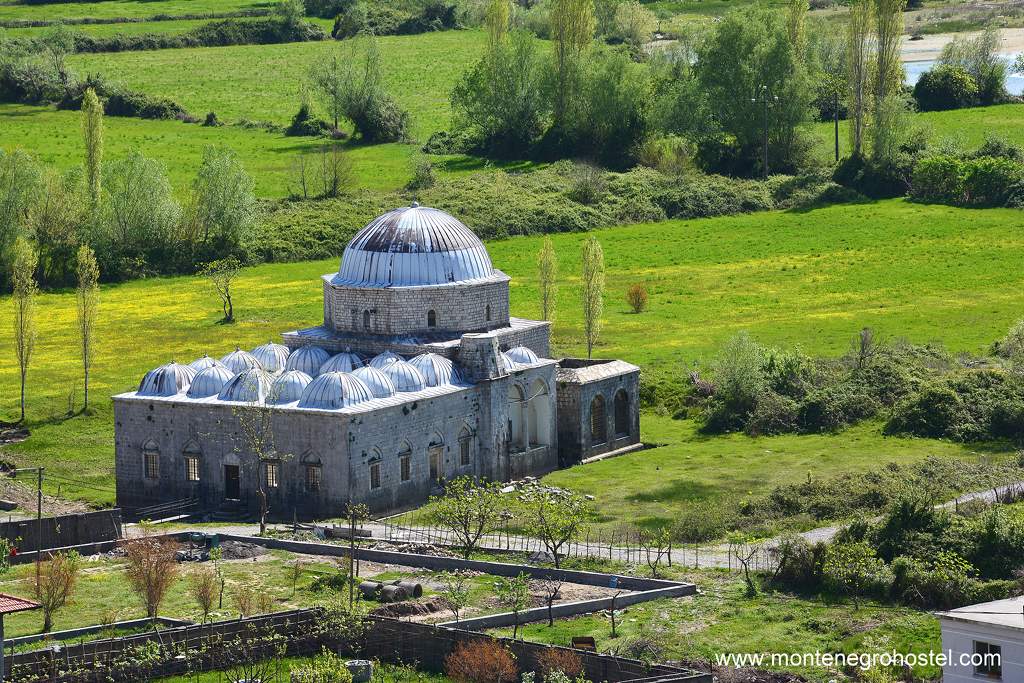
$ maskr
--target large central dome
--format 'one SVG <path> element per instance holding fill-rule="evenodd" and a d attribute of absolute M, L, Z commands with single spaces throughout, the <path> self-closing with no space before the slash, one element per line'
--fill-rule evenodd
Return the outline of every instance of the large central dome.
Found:
<path fill-rule="evenodd" d="M 374 219 L 353 238 L 344 251 L 339 272 L 333 279 L 333 284 L 366 287 L 414 286 L 437 285 L 486 279 L 494 275 L 492 263 L 482 242 L 469 228 L 452 216 L 439 210 L 414 204 L 409 207 L 398 208 Z"/>

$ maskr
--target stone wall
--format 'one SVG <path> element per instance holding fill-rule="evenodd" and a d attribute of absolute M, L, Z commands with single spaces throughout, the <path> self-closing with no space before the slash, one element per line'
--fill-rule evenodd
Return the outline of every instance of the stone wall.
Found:
<path fill-rule="evenodd" d="M 509 278 L 499 272 L 491 280 L 443 285 L 375 288 L 363 288 L 332 284 L 332 275 L 323 276 L 325 327 L 337 332 L 382 335 L 407 335 L 445 330 L 462 332 L 481 331 L 503 327 L 509 325 Z M 433 325 L 428 318 L 428 311 L 434 311 Z"/>
<path fill-rule="evenodd" d="M 562 359 L 557 376 L 559 462 L 564 468 L 583 459 L 640 443 L 639 415 L 639 368 L 621 361 L 593 361 L 574 359 Z M 592 416 L 595 409 L 603 411 L 598 419 L 604 426 L 604 437 L 594 433 Z M 624 420 L 616 421 L 616 399 L 626 401 Z"/>
<path fill-rule="evenodd" d="M 28 519 L 0 523 L 0 537 L 5 538 L 21 552 L 34 550 L 38 547 L 44 550 L 68 546 L 116 540 L 122 538 L 122 521 L 119 509 L 114 509 L 44 518 L 42 520 Z M 37 545 L 40 538 L 42 545 Z"/>

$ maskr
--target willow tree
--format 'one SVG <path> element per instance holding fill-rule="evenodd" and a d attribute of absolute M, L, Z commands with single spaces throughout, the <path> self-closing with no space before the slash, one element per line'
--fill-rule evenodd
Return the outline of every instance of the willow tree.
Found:
<path fill-rule="evenodd" d="M 604 261 L 603 250 L 596 237 L 592 236 L 583 244 L 582 257 L 582 301 L 584 330 L 587 346 L 588 359 L 592 357 L 592 350 L 598 338 L 600 330 L 600 318 L 603 311 L 603 301 L 605 281 L 604 274 Z"/>
<path fill-rule="evenodd" d="M 35 278 L 35 274 L 38 263 L 38 257 L 32 245 L 23 237 L 18 237 L 14 243 L 12 265 L 12 281 L 13 287 L 15 347 L 20 373 L 20 420 L 25 421 L 25 401 L 27 373 L 34 350 L 37 333 L 35 316 L 36 296 L 38 288 Z"/>
<path fill-rule="evenodd" d="M 854 156 L 860 156 L 863 152 L 864 139 L 867 117 L 869 92 L 868 92 L 870 49 L 869 45 L 872 22 L 872 16 L 870 0 L 853 0 L 850 5 L 846 39 L 848 55 L 846 60 L 847 64 L 848 109 L 849 113 L 851 144 Z"/>
<path fill-rule="evenodd" d="M 84 245 L 79 248 L 77 255 L 77 319 L 79 331 L 80 350 L 83 364 L 84 378 L 84 404 L 83 409 L 87 410 L 89 403 L 89 381 L 93 355 L 93 341 L 99 301 L 99 270 L 95 254 L 90 247 Z"/>
<path fill-rule="evenodd" d="M 554 127 L 564 127 L 571 103 L 578 96 L 582 72 L 582 58 L 594 37 L 595 21 L 593 0 L 553 0 L 550 11 L 550 35 L 554 50 Z"/>
<path fill-rule="evenodd" d="M 543 320 L 552 320 L 555 308 L 555 300 L 557 289 L 557 271 L 558 267 L 557 258 L 551 237 L 545 236 L 542 247 L 538 255 L 538 280 L 540 293 L 541 315 Z"/>
<path fill-rule="evenodd" d="M 84 94 L 81 108 L 82 114 L 82 128 L 86 158 L 85 162 L 86 180 L 90 200 L 93 210 L 99 205 L 101 193 L 101 171 L 103 148 L 103 107 L 93 89 L 89 87 Z"/>

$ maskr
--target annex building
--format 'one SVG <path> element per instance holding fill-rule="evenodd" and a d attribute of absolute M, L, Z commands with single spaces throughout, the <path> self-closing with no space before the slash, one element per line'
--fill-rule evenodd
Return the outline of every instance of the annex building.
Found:
<path fill-rule="evenodd" d="M 175 501 L 194 501 L 205 511 L 234 506 L 256 511 L 258 482 L 267 490 L 271 514 L 280 518 L 322 518 L 337 516 L 347 501 L 363 502 L 377 513 L 414 507 L 442 489 L 444 480 L 464 475 L 501 482 L 542 474 L 592 456 L 639 444 L 638 367 L 617 360 L 550 359 L 550 323 L 509 317 L 509 276 L 494 268 L 486 248 L 470 229 L 445 212 L 415 205 L 386 213 L 365 226 L 346 246 L 339 271 L 322 276 L 323 322 L 319 326 L 283 333 L 281 343 L 271 342 L 249 351 L 234 349 L 218 360 L 205 356 L 189 364 L 167 363 L 147 373 L 136 391 L 114 396 L 117 503 L 127 511 Z"/>

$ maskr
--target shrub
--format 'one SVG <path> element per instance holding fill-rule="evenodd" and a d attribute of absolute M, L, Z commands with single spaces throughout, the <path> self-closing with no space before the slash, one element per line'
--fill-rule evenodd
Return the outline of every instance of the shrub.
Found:
<path fill-rule="evenodd" d="M 304 102 L 300 106 L 300 108 L 293 117 L 290 124 L 285 130 L 285 135 L 290 136 L 320 136 L 330 132 L 332 127 L 329 123 L 312 115 L 310 104 Z"/>
<path fill-rule="evenodd" d="M 1018 185 L 1024 182 L 1024 165 L 1005 158 L 982 157 L 967 163 L 964 184 L 965 195 L 967 204 L 980 207 L 993 207 L 1006 205 L 1011 194 Z"/>
<path fill-rule="evenodd" d="M 859 156 L 851 156 L 842 160 L 835 170 L 833 177 L 836 183 L 854 190 L 867 197 L 874 199 L 890 198 L 902 196 L 908 192 L 913 168 L 913 160 L 908 156 L 905 162 L 869 160 Z"/>
<path fill-rule="evenodd" d="M 797 402 L 787 396 L 780 395 L 772 391 L 765 391 L 758 397 L 753 411 L 746 422 L 745 431 L 749 436 L 763 436 L 790 433 L 797 430 L 799 422 L 799 406 Z"/>
<path fill-rule="evenodd" d="M 514 656 L 498 643 L 488 638 L 458 644 L 445 660 L 445 672 L 449 678 L 458 683 L 512 683 L 517 677 L 517 668 Z"/>
<path fill-rule="evenodd" d="M 876 399 L 860 389 L 855 383 L 847 382 L 840 384 L 824 387 L 811 392 L 800 405 L 798 418 L 801 429 L 808 432 L 824 432 L 837 430 L 877 414 L 881 407 Z"/>
<path fill-rule="evenodd" d="M 950 156 L 937 156 L 921 160 L 915 166 L 911 184 L 911 195 L 914 200 L 959 205 L 964 203 L 966 194 L 965 182 L 966 174 L 963 160 Z"/>
<path fill-rule="evenodd" d="M 579 655 L 569 650 L 562 648 L 551 647 L 542 651 L 537 657 L 537 667 L 538 671 L 545 680 L 553 672 L 561 672 L 571 680 L 576 680 L 583 672 L 583 662 Z"/>
<path fill-rule="evenodd" d="M 292 683 L 352 683 L 352 675 L 346 666 L 345 660 L 324 647 L 320 654 L 316 656 L 310 661 L 290 670 Z"/>
<path fill-rule="evenodd" d="M 958 66 L 939 65 L 921 75 L 913 90 L 913 95 L 918 107 L 922 111 L 937 111 L 955 109 L 972 106 L 978 102 L 978 87 L 971 75 L 964 69 Z"/>
<path fill-rule="evenodd" d="M 421 154 L 415 156 L 412 160 L 412 179 L 407 183 L 406 188 L 410 190 L 417 190 L 426 189 L 432 187 L 436 184 L 436 177 L 433 164 L 429 157 Z"/>
<path fill-rule="evenodd" d="M 581 204 L 589 205 L 596 204 L 605 194 L 608 186 L 603 169 L 592 164 L 586 163 L 573 164 L 571 175 L 571 184 L 567 193 L 568 198 Z"/>
<path fill-rule="evenodd" d="M 637 283 L 630 286 L 627 290 L 626 295 L 626 299 L 632 311 L 636 314 L 642 313 L 647 308 L 649 297 L 647 289 L 643 284 Z"/>

